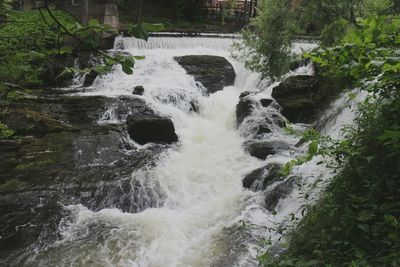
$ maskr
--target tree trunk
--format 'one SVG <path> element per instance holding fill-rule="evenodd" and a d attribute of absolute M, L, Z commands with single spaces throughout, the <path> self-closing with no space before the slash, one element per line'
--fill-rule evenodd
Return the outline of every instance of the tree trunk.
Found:
<path fill-rule="evenodd" d="M 88 23 L 88 16 L 89 4 L 89 0 L 84 0 L 80 3 L 82 3 L 82 7 L 81 12 L 82 10 L 81 17 L 81 22 L 83 25 L 87 25 Z"/>
<path fill-rule="evenodd" d="M 136 17 L 137 24 L 138 24 L 142 23 L 143 9 L 143 0 L 138 0 L 137 13 L 137 19 Z"/>

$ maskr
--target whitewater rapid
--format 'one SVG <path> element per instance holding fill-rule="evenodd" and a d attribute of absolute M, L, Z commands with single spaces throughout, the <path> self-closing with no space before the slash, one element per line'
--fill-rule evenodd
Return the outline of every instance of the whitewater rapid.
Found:
<path fill-rule="evenodd" d="M 140 180 L 147 190 L 153 190 L 159 198 L 156 207 L 147 208 L 137 213 L 127 213 L 115 208 L 93 211 L 82 205 L 72 205 L 64 207 L 70 214 L 59 223 L 60 239 L 33 254 L 28 261 L 37 266 L 133 266 L 138 267 L 257 266 L 258 243 L 263 239 L 277 240 L 280 236 L 265 230 L 288 221 L 292 213 L 300 217 L 304 191 L 300 187 L 280 202 L 274 215 L 263 207 L 264 192 L 253 192 L 243 188 L 242 179 L 248 173 L 271 162 L 284 163 L 305 151 L 306 147 L 284 151 L 263 161 L 252 157 L 244 151 L 242 145 L 247 140 L 242 129 L 236 129 L 235 109 L 242 91 L 262 91 L 262 97 L 270 97 L 272 86 L 266 81 L 262 81 L 259 75 L 248 70 L 240 63 L 231 58 L 229 49 L 234 40 L 229 38 L 184 38 L 161 37 L 150 39 L 147 43 L 131 38 L 117 38 L 114 47 L 135 55 L 146 56 L 145 60 L 137 61 L 133 75 L 126 75 L 119 69 L 96 79 L 92 87 L 82 90 L 79 95 L 99 95 L 116 98 L 122 95 L 131 96 L 133 87 L 140 85 L 145 88 L 143 99 L 157 112 L 172 119 L 180 142 L 165 151 L 154 166 L 147 166 L 131 174 L 131 181 Z M 234 86 L 230 86 L 209 96 L 203 94 L 204 88 L 185 72 L 172 57 L 183 55 L 216 55 L 226 57 L 233 65 L 237 75 Z M 298 183 L 308 185 L 314 183 L 326 173 L 325 167 L 317 164 L 317 159 L 295 169 L 296 174 L 305 178 Z M 115 107 L 111 104 L 105 113 L 99 115 L 99 123 L 125 123 L 115 112 Z M 299 139 L 288 135 L 278 129 L 271 137 L 295 144 Z M 191 101 L 199 103 L 199 113 L 190 112 Z M 300 74 L 310 73 L 310 69 L 305 67 L 296 72 Z M 141 146 L 130 141 L 138 150 L 145 149 L 150 145 Z M 303 46 L 297 45 L 295 50 Z"/>

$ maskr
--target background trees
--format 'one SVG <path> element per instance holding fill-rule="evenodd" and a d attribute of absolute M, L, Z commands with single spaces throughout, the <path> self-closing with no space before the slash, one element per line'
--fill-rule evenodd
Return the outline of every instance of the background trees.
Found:
<path fill-rule="evenodd" d="M 244 61 L 249 68 L 260 72 L 266 77 L 275 79 L 288 71 L 290 59 L 290 47 L 293 39 L 306 35 L 321 39 L 321 46 L 329 46 L 339 42 L 349 29 L 357 26 L 357 18 L 372 15 L 396 15 L 399 11 L 399 1 L 395 0 L 301 0 L 297 1 L 285 0 L 262 0 L 259 4 L 258 16 L 251 22 L 247 30 L 243 32 L 244 45 L 236 45 L 240 52 L 238 54 Z"/>

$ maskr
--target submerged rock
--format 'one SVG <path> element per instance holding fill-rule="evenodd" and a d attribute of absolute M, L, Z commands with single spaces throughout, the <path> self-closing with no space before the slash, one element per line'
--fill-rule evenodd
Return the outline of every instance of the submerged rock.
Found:
<path fill-rule="evenodd" d="M 300 75 L 289 77 L 273 89 L 272 96 L 280 105 L 282 108 L 282 114 L 292 122 L 297 123 L 310 123 L 316 118 L 318 114 L 339 91 L 337 84 L 330 80 L 329 79 L 317 76 Z"/>
<path fill-rule="evenodd" d="M 243 187 L 246 188 L 250 189 L 254 191 L 263 190 L 265 189 L 276 180 L 280 180 L 281 178 L 279 174 L 280 168 L 281 170 L 281 165 L 275 163 L 271 163 L 265 166 L 254 170 L 245 176 L 242 182 L 243 183 Z"/>
<path fill-rule="evenodd" d="M 258 141 L 254 142 L 249 142 L 245 144 L 245 150 L 252 156 L 260 159 L 263 160 L 269 155 L 273 155 L 277 153 L 278 151 L 291 148 L 290 147 L 290 145 L 284 142 L 278 141 Z"/>
<path fill-rule="evenodd" d="M 187 56 L 177 57 L 173 58 L 185 69 L 188 74 L 193 75 L 195 80 L 201 83 L 207 89 L 207 93 L 211 94 L 223 89 L 225 86 L 229 86 L 234 84 L 235 77 L 236 75 L 233 67 L 229 61 L 223 57 L 206 55 L 189 55 Z"/>
<path fill-rule="evenodd" d="M 286 125 L 283 117 L 278 115 L 273 112 L 264 112 L 268 109 L 273 110 L 270 107 L 274 105 L 277 106 L 273 99 L 263 98 L 258 100 L 255 96 L 260 92 L 245 91 L 240 94 L 238 103 L 236 106 L 236 117 L 237 127 L 239 127 L 247 117 L 250 117 L 255 110 L 264 111 L 259 114 L 263 114 L 267 116 L 257 118 L 257 121 L 253 120 L 252 121 L 253 124 L 257 124 L 255 131 L 256 135 L 261 135 L 272 132 L 271 128 L 271 124 L 276 124 L 281 127 L 285 127 L 281 125 Z"/>
<path fill-rule="evenodd" d="M 156 115 L 139 115 L 132 115 L 128 116 L 126 121 L 127 125 L 128 132 L 131 138 L 138 143 L 142 145 L 148 143 L 170 143 L 177 142 L 178 140 L 173 123 L 169 118 Z"/>
<path fill-rule="evenodd" d="M 291 177 L 286 180 L 280 183 L 271 190 L 270 189 L 267 193 L 266 191 L 265 204 L 266 208 L 270 211 L 274 211 L 280 200 L 281 199 L 285 197 L 291 193 L 294 187 L 294 183 L 295 177 Z"/>
<path fill-rule="evenodd" d="M 142 96 L 144 93 L 144 87 L 142 86 L 136 86 L 133 91 L 132 94 L 134 95 L 138 95 Z"/>

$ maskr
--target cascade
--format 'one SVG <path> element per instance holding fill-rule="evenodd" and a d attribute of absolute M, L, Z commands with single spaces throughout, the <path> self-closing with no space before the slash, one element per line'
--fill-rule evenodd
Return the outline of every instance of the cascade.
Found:
<path fill-rule="evenodd" d="M 146 57 L 136 62 L 133 75 L 126 75 L 118 68 L 107 75 L 97 78 L 92 86 L 73 93 L 79 95 L 100 95 L 115 99 L 99 117 L 98 124 L 124 124 L 126 116 L 119 116 L 116 111 L 118 98 L 122 96 L 131 96 L 133 87 L 140 85 L 145 88 L 144 95 L 140 97 L 158 113 L 170 117 L 174 123 L 180 141 L 164 151 L 155 164 L 145 166 L 127 178 L 129 183 L 139 183 L 140 193 L 131 191 L 132 197 L 143 202 L 138 210 L 125 212 L 111 206 L 94 211 L 81 204 L 64 206 L 68 214 L 63 218 L 59 227 L 60 239 L 50 244 L 32 249 L 26 263 L 33 266 L 132 266 L 155 267 L 194 266 L 257 266 L 258 241 L 265 238 L 278 243 L 279 234 L 265 230 L 276 227 L 291 227 L 291 215 L 301 217 L 302 206 L 315 200 L 329 179 L 325 166 L 317 164 L 322 158 L 317 157 L 306 164 L 294 168 L 292 176 L 299 177 L 293 191 L 281 199 L 275 212 L 268 211 L 263 204 L 265 195 L 278 185 L 273 183 L 264 191 L 254 192 L 243 188 L 242 179 L 246 174 L 269 163 L 284 163 L 307 151 L 307 145 L 295 147 L 300 138 L 288 135 L 277 126 L 267 138 L 288 143 L 291 148 L 283 150 L 263 161 L 252 157 L 244 151 L 243 145 L 251 136 L 252 122 L 263 116 L 270 116 L 263 111 L 255 111 L 251 119 L 236 129 L 235 109 L 242 91 L 259 92 L 258 97 L 270 98 L 273 85 L 260 79 L 260 75 L 250 71 L 230 56 L 229 48 L 235 40 L 231 38 L 190 37 L 163 37 L 151 38 L 146 42 L 132 38 L 117 37 L 114 49 Z M 175 61 L 174 57 L 184 55 L 214 55 L 226 57 L 232 64 L 237 74 L 235 84 L 206 97 L 204 88 Z M 344 95 L 337 100 L 329 110 L 338 110 L 333 115 L 328 112 L 324 118 L 323 132 L 336 138 L 340 136 L 338 130 L 342 124 L 352 122 L 347 119 L 353 112 Z M 296 52 L 316 47 L 312 44 L 297 43 L 293 48 Z M 312 71 L 309 66 L 305 66 L 288 75 L 306 74 Z M 193 100 L 199 104 L 199 113 L 189 112 Z M 130 140 L 131 145 L 140 150 L 146 150 L 150 145 L 141 146 Z M 110 196 L 111 203 L 117 196 Z M 122 181 L 116 180 L 115 187 Z M 311 195 L 306 200 L 304 194 Z"/>

